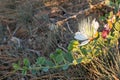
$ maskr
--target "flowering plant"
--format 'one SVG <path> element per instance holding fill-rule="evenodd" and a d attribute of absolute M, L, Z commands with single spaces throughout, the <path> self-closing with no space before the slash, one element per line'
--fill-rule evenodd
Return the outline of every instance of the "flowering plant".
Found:
<path fill-rule="evenodd" d="M 28 59 L 25 59 L 24 58 L 22 66 L 19 61 L 17 64 L 13 64 L 13 68 L 14 67 L 16 71 L 21 69 L 22 73 L 26 74 L 28 70 L 33 73 L 37 73 L 37 70 L 40 70 L 46 72 L 50 69 L 57 68 L 62 68 L 64 70 L 68 69 L 68 67 L 72 65 L 76 65 L 80 63 L 84 63 L 84 64 L 88 63 L 96 57 L 102 54 L 110 53 L 109 52 L 109 50 L 113 49 L 111 48 L 116 48 L 118 45 L 117 40 L 118 42 L 118 38 L 120 38 L 120 12 L 119 10 L 117 14 L 113 14 L 113 12 L 111 12 L 109 16 L 106 20 L 107 22 L 104 26 L 102 32 L 98 32 L 100 31 L 98 29 L 103 26 L 100 26 L 100 25 L 96 19 L 90 20 L 90 18 L 86 19 L 85 19 L 79 23 L 79 28 L 78 32 L 75 33 L 74 38 L 77 40 L 72 40 L 68 46 L 66 52 L 61 49 L 56 49 L 56 51 L 55 52 L 50 54 L 50 58 L 48 59 L 47 59 L 44 57 L 38 57 L 36 60 L 35 64 L 31 64 Z"/>
<path fill-rule="evenodd" d="M 112 14 L 114 13 L 112 12 L 111 12 L 109 17 L 107 21 L 107 24 L 104 25 L 104 28 L 102 32 L 102 37 L 105 39 L 113 27 L 113 25 L 116 21 L 116 16 Z"/>
<path fill-rule="evenodd" d="M 104 53 L 108 53 L 106 52 L 110 49 L 109 46 L 113 47 L 116 46 L 117 46 L 117 39 L 120 38 L 120 23 L 119 16 L 120 18 L 119 12 L 120 14 L 119 10 L 117 14 L 113 14 L 113 12 L 110 12 L 110 14 L 106 20 L 107 23 L 104 26 L 102 32 L 98 32 L 98 28 L 100 27 L 99 23 L 94 18 L 91 23 L 89 17 L 86 21 L 86 19 L 82 21 L 80 25 L 79 23 L 79 31 L 75 33 L 74 39 L 75 38 L 76 40 L 71 44 L 73 44 L 72 49 L 71 48 L 72 54 L 74 59 L 73 62 L 76 66 L 77 63 L 78 65 L 77 60 L 78 59 L 82 58 L 81 63 L 86 63 L 90 62 L 93 58 L 102 53 L 103 53 L 103 48 L 107 47 L 109 49 L 104 52 Z M 75 43 L 76 41 L 77 45 Z M 76 56 L 77 54 L 77 58 Z"/>
<path fill-rule="evenodd" d="M 91 25 L 90 18 L 87 19 L 83 19 L 85 20 L 81 21 L 81 23 L 79 23 L 79 31 L 75 33 L 75 34 L 74 38 L 81 41 L 81 42 L 80 46 L 82 46 L 88 43 L 94 39 L 98 37 L 98 31 L 97 31 L 99 27 L 99 23 L 98 23 L 95 18 L 92 22 L 92 23 Z"/>

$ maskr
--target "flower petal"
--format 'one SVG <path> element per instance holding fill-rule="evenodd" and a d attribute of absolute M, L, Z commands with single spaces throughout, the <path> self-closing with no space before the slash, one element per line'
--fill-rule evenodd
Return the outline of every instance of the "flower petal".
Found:
<path fill-rule="evenodd" d="M 103 30 L 102 33 L 102 38 L 106 39 L 106 38 L 109 33 L 109 31 L 107 30 Z"/>
<path fill-rule="evenodd" d="M 99 25 L 98 20 L 97 22 L 95 18 L 92 22 L 92 25 L 94 28 L 95 33 L 99 27 Z"/>
<path fill-rule="evenodd" d="M 91 41 L 90 40 L 86 40 L 82 42 L 81 42 L 80 46 L 82 46 L 87 44 Z"/>
<path fill-rule="evenodd" d="M 83 40 L 87 40 L 88 39 L 87 35 L 84 34 L 80 32 L 76 32 L 74 37 L 75 39 L 83 41 Z"/>
<path fill-rule="evenodd" d="M 97 38 L 99 34 L 97 31 L 94 35 L 93 33 L 93 38 Z"/>
<path fill-rule="evenodd" d="M 73 65 L 77 65 L 78 64 L 77 60 L 74 59 L 73 61 Z"/>

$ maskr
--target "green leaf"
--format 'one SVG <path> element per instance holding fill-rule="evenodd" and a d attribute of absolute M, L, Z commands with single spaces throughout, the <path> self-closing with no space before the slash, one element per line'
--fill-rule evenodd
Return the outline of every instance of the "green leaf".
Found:
<path fill-rule="evenodd" d="M 77 58 L 77 63 L 81 63 L 83 59 L 84 58 L 79 58 L 78 60 Z"/>
<path fill-rule="evenodd" d="M 64 52 L 60 49 L 56 49 L 56 53 L 58 54 L 62 54 L 60 53 Z"/>
<path fill-rule="evenodd" d="M 71 51 L 73 47 L 72 44 L 69 44 L 68 47 L 68 51 Z"/>
<path fill-rule="evenodd" d="M 53 67 L 55 64 L 51 61 L 46 60 L 46 62 L 45 62 L 47 66 Z"/>
<path fill-rule="evenodd" d="M 106 17 L 102 16 L 100 18 L 101 21 L 105 21 L 106 19 Z"/>
<path fill-rule="evenodd" d="M 54 57 L 54 53 L 51 53 L 50 56 L 51 59 L 55 58 Z"/>
<path fill-rule="evenodd" d="M 112 10 L 109 14 L 108 18 L 112 18 L 113 14 L 113 12 Z"/>
<path fill-rule="evenodd" d="M 45 67 L 42 69 L 45 73 L 46 72 L 49 70 L 49 66 Z"/>
<path fill-rule="evenodd" d="M 37 72 L 37 70 L 32 70 L 32 74 L 35 75 Z"/>
<path fill-rule="evenodd" d="M 69 62 L 72 63 L 73 59 L 72 54 L 70 53 L 64 53 L 66 54 L 62 54 L 64 55 L 64 59 Z"/>
<path fill-rule="evenodd" d="M 87 55 L 87 52 L 86 48 L 81 48 L 80 47 L 82 54 Z"/>
<path fill-rule="evenodd" d="M 24 66 L 22 72 L 23 75 L 26 75 L 27 73 L 28 67 Z"/>
<path fill-rule="evenodd" d="M 56 63 L 61 64 L 62 63 L 64 59 L 62 54 L 60 54 L 56 56 L 55 59 Z"/>
<path fill-rule="evenodd" d="M 20 69 L 20 65 L 15 63 L 13 63 L 13 67 L 15 70 L 19 70 Z"/>
<path fill-rule="evenodd" d="M 79 45 L 79 41 L 75 40 L 73 40 L 72 43 L 72 45 Z"/>
<path fill-rule="evenodd" d="M 50 55 L 51 60 L 52 58 L 54 61 L 57 56 L 58 55 L 60 54 L 52 53 Z"/>
<path fill-rule="evenodd" d="M 59 64 L 63 62 L 63 57 L 62 53 L 59 54 L 55 53 L 54 54 L 50 54 L 50 58 L 57 64 Z"/>
<path fill-rule="evenodd" d="M 27 70 L 22 70 L 22 74 L 25 75 L 27 74 Z"/>
<path fill-rule="evenodd" d="M 38 59 L 37 57 L 37 60 L 36 64 L 41 65 L 43 65 L 44 64 L 46 59 L 43 57 L 39 57 Z"/>
<path fill-rule="evenodd" d="M 99 52 L 99 50 L 97 48 L 92 51 L 93 55 L 93 56 L 97 56 Z"/>
<path fill-rule="evenodd" d="M 68 46 L 68 51 L 70 51 L 75 47 L 79 45 L 79 41 L 75 40 L 72 40 Z"/>
<path fill-rule="evenodd" d="M 68 64 L 64 64 L 62 68 L 63 70 L 67 70 L 69 67 L 69 65 Z"/>
<path fill-rule="evenodd" d="M 36 68 L 36 64 L 33 64 L 30 68 L 31 71 L 33 75 L 34 75 L 39 71 L 34 68 Z M 40 68 L 39 70 L 41 70 Z"/>
<path fill-rule="evenodd" d="M 115 25 L 115 30 L 120 31 L 120 20 L 116 22 Z"/>
<path fill-rule="evenodd" d="M 29 65 L 30 67 L 30 63 L 28 59 L 26 57 L 23 61 L 24 65 L 28 67 Z"/>
<path fill-rule="evenodd" d="M 57 65 L 56 61 L 55 57 L 56 59 L 57 54 L 52 53 L 51 55 L 50 53 L 50 58 L 52 59 L 55 64 L 56 65 Z"/>

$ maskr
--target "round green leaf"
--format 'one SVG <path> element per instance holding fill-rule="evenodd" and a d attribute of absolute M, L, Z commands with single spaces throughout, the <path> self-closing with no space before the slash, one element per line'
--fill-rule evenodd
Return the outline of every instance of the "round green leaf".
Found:
<path fill-rule="evenodd" d="M 45 73 L 46 72 L 49 70 L 49 66 L 45 67 L 42 69 Z"/>
<path fill-rule="evenodd" d="M 69 67 L 69 65 L 68 64 L 64 64 L 62 68 L 64 70 L 68 69 Z"/>
<path fill-rule="evenodd" d="M 36 64 L 41 65 L 43 65 L 44 64 L 46 59 L 43 57 L 39 57 L 38 59 L 37 57 L 37 60 Z"/>

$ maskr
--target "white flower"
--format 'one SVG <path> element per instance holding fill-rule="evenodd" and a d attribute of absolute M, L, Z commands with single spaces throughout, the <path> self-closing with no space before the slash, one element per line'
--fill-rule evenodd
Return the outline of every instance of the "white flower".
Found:
<path fill-rule="evenodd" d="M 92 26 L 94 27 L 94 32 L 95 34 L 98 29 L 99 27 L 99 24 L 96 20 L 95 18 L 92 22 Z"/>
<path fill-rule="evenodd" d="M 80 32 L 76 32 L 74 38 L 78 40 L 83 41 L 88 39 L 88 36 L 85 34 Z"/>
<path fill-rule="evenodd" d="M 81 41 L 80 47 L 81 46 L 85 45 L 89 43 L 91 38 L 95 38 L 97 37 L 95 35 L 99 33 L 97 31 L 99 27 L 99 23 L 95 20 L 97 19 L 93 19 L 92 24 L 89 18 L 88 19 L 84 19 L 83 22 L 82 20 L 80 24 L 79 22 L 79 31 L 75 33 L 75 34 L 74 38 L 80 41 Z M 94 37 L 94 36 L 95 36 L 96 37 Z"/>

